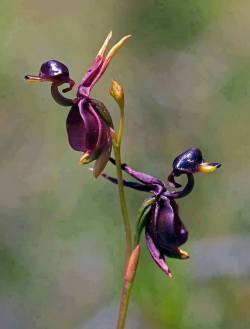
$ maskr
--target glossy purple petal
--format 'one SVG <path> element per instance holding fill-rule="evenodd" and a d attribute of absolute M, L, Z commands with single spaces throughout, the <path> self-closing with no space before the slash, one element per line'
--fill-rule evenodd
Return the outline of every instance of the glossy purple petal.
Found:
<path fill-rule="evenodd" d="M 151 245 L 158 250 L 158 254 L 155 250 L 154 254 L 150 251 L 152 256 L 157 263 L 162 269 L 162 260 L 157 259 L 157 255 L 162 259 L 166 256 L 171 258 L 184 259 L 188 258 L 188 255 L 185 256 L 178 247 L 182 244 L 185 243 L 188 237 L 188 233 L 185 227 L 179 217 L 178 211 L 178 207 L 175 201 L 166 197 L 163 194 L 158 201 L 153 205 L 150 220 L 147 224 L 145 229 L 146 233 L 147 239 L 151 238 L 152 241 L 150 241 Z"/>
<path fill-rule="evenodd" d="M 157 243 L 161 249 L 169 249 L 169 247 L 177 247 L 183 244 L 187 241 L 188 237 L 188 232 L 181 220 L 178 211 L 178 207 L 176 203 L 173 199 L 169 199 L 165 197 L 161 197 L 159 204 L 160 204 L 156 226 L 155 228 L 157 232 Z"/>
<path fill-rule="evenodd" d="M 85 132 L 84 134 L 85 128 L 84 123 L 81 116 L 79 112 L 79 109 L 77 105 L 76 105 L 71 108 L 66 121 L 66 125 L 68 136 L 69 143 L 72 148 L 77 151 L 81 151 L 84 152 L 86 148 L 85 139 Z"/>
<path fill-rule="evenodd" d="M 40 71 L 39 73 L 39 77 L 43 79 L 49 79 L 53 80 L 55 79 L 62 82 L 65 82 L 69 80 L 69 71 L 67 67 L 62 63 L 56 60 L 49 60 L 41 65 Z"/>
<path fill-rule="evenodd" d="M 102 119 L 97 114 L 90 103 L 83 101 L 80 101 L 78 106 L 73 106 L 69 112 L 66 124 L 68 135 L 69 143 L 74 150 L 79 151 L 85 152 L 89 152 L 90 156 L 90 161 L 94 160 L 101 156 L 101 158 L 97 164 L 96 172 L 100 172 L 105 166 L 108 160 L 111 152 L 111 142 L 110 133 L 109 129 Z"/>
<path fill-rule="evenodd" d="M 165 273 L 170 277 L 172 277 L 172 274 L 167 265 L 165 262 L 164 257 L 156 246 L 153 240 L 150 235 L 146 232 L 145 234 L 146 242 L 147 247 L 152 257 L 155 262 L 163 271 Z"/>
<path fill-rule="evenodd" d="M 102 139 L 106 137 L 106 135 L 104 131 L 104 124 L 92 107 L 90 104 L 83 101 L 80 101 L 78 107 L 79 105 L 79 111 L 83 121 L 85 129 L 84 129 L 83 133 L 85 136 L 85 150 L 83 151 L 89 151 L 91 154 L 91 159 L 95 159 L 99 154 L 103 145 L 101 145 L 102 142 L 106 142 Z"/>

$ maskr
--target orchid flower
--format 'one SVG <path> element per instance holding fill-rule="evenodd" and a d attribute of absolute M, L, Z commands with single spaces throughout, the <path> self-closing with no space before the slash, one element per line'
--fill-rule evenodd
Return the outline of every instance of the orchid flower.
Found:
<path fill-rule="evenodd" d="M 99 176 L 105 167 L 111 154 L 112 146 L 110 132 L 110 128 L 113 128 L 113 123 L 109 112 L 105 106 L 101 101 L 91 98 L 90 94 L 93 88 L 106 70 L 110 62 L 118 50 L 126 41 L 131 35 L 125 36 L 111 48 L 107 55 L 105 55 L 109 42 L 112 36 L 112 32 L 110 32 L 104 42 L 96 56 L 94 61 L 85 74 L 77 89 L 76 99 L 70 99 L 61 94 L 59 87 L 63 84 L 68 83 L 69 87 L 62 90 L 63 93 L 70 91 L 76 83 L 70 78 L 68 68 L 62 63 L 56 60 L 50 60 L 42 64 L 38 76 L 30 75 L 24 77 L 31 82 L 51 82 L 51 92 L 52 96 L 57 103 L 62 106 L 71 107 L 67 117 L 66 124 L 69 144 L 74 150 L 84 152 L 80 159 L 80 164 L 85 164 L 95 160 L 93 173 L 95 177 Z"/>
<path fill-rule="evenodd" d="M 216 162 L 204 162 L 201 151 L 197 148 L 192 148 L 187 150 L 175 158 L 173 162 L 173 169 L 171 173 L 168 177 L 168 182 L 171 187 L 179 188 L 182 186 L 175 181 L 175 177 L 185 174 L 187 177 L 187 182 L 183 190 L 173 191 L 168 190 L 164 183 L 158 179 L 145 173 L 136 171 L 126 164 L 122 164 L 122 170 L 137 180 L 138 182 L 124 180 L 123 185 L 139 191 L 151 193 L 154 201 L 148 208 L 145 217 L 143 221 L 145 229 L 146 244 L 153 259 L 160 268 L 170 277 L 173 275 L 165 261 L 165 256 L 170 258 L 185 259 L 190 258 L 187 252 L 179 248 L 183 244 L 188 240 L 188 232 L 179 216 L 178 206 L 175 199 L 184 197 L 190 193 L 194 186 L 194 174 L 199 172 L 204 173 L 211 173 L 222 165 Z M 104 173 L 101 175 L 113 183 L 117 183 L 116 179 Z M 116 163 L 111 157 L 110 162 L 114 164 Z"/>

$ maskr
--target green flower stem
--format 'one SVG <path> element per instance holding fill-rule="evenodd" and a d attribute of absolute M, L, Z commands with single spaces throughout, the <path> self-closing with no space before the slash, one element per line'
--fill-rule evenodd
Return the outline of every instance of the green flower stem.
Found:
<path fill-rule="evenodd" d="M 125 196 L 123 182 L 123 176 L 121 168 L 121 164 L 120 145 L 117 144 L 114 137 L 112 138 L 116 164 L 116 168 L 118 183 L 120 202 L 124 225 L 126 241 L 126 246 L 125 269 L 125 273 L 126 273 L 129 260 L 132 250 L 132 236 L 129 219 L 128 217 L 128 213 Z M 126 281 L 124 273 L 124 277 L 122 291 L 120 301 L 119 313 L 117 322 L 116 329 L 124 329 L 126 320 L 129 301 L 129 299 L 133 283 L 133 281 Z"/>
<path fill-rule="evenodd" d="M 132 233 L 130 224 L 128 216 L 128 212 L 126 202 L 124 190 L 123 179 L 123 175 L 121 167 L 121 146 L 124 128 L 124 95 L 123 88 L 116 81 L 112 81 L 110 92 L 111 95 L 115 100 L 119 107 L 120 111 L 120 119 L 118 133 L 116 133 L 111 127 L 110 129 L 116 164 L 116 168 L 120 201 L 126 239 L 126 249 L 125 268 L 123 280 L 123 284 L 121 296 L 120 301 L 119 313 L 117 322 L 116 329 L 124 329 L 126 320 L 130 296 L 133 285 L 134 280 L 136 273 L 140 252 L 140 246 L 141 245 L 137 244 L 132 251 L 133 246 L 132 241 Z"/>
<path fill-rule="evenodd" d="M 121 144 L 123 135 L 124 127 L 124 102 L 122 105 L 121 103 L 119 107 L 120 109 L 120 121 L 118 133 L 117 140 L 117 144 L 120 148 Z"/>
<path fill-rule="evenodd" d="M 119 315 L 116 327 L 116 329 L 124 329 L 127 315 L 129 300 L 133 284 L 133 280 L 132 282 L 126 282 L 124 279 L 123 285 L 121 299 L 120 304 Z"/>
<path fill-rule="evenodd" d="M 129 302 L 130 297 L 138 264 L 139 256 L 139 252 L 137 255 L 137 259 L 134 255 L 139 247 L 141 233 L 146 221 L 149 208 L 155 201 L 154 197 L 147 200 L 139 210 L 138 213 L 137 226 L 135 235 L 134 240 L 134 249 L 128 261 L 126 266 L 121 297 L 120 304 L 119 315 L 117 323 L 116 329 L 124 329 L 126 320 Z"/>
<path fill-rule="evenodd" d="M 125 233 L 126 241 L 126 256 L 125 258 L 126 264 L 129 258 L 132 251 L 132 236 L 130 224 L 128 215 L 128 211 L 126 201 L 123 183 L 123 176 L 121 168 L 121 162 L 120 145 L 116 143 L 114 136 L 112 139 L 114 152 L 116 163 L 116 170 L 118 182 L 118 186 L 120 202 L 121 210 L 122 214 Z"/>
<path fill-rule="evenodd" d="M 147 213 L 151 205 L 156 201 L 154 197 L 147 200 L 142 206 L 139 210 L 138 213 L 137 226 L 134 239 L 134 249 L 126 266 L 124 278 L 121 298 L 120 303 L 119 315 L 117 324 L 116 329 L 124 329 L 126 320 L 129 302 L 135 276 L 137 269 L 139 257 L 139 253 L 138 252 L 137 259 L 134 255 L 139 247 L 141 233 L 143 228 L 145 224 L 145 220 L 147 219 Z"/>
<path fill-rule="evenodd" d="M 118 104 L 120 109 L 120 120 L 118 134 L 112 129 L 111 130 L 112 141 L 114 152 L 116 164 L 116 170 L 118 182 L 118 186 L 120 202 L 126 239 L 126 247 L 125 268 L 122 291 L 120 301 L 119 313 L 117 322 L 116 329 L 124 329 L 127 315 L 129 300 L 136 270 L 137 266 L 137 261 L 134 267 L 133 275 L 128 278 L 127 274 L 128 268 L 129 270 L 130 259 L 133 258 L 132 247 L 132 233 L 129 219 L 128 212 L 125 195 L 123 181 L 123 175 L 121 167 L 121 145 L 124 128 L 124 104 Z"/>

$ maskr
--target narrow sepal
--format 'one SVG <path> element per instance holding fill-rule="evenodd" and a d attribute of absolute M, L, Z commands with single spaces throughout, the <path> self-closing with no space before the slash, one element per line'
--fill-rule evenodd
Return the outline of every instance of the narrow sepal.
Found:
<path fill-rule="evenodd" d="M 148 192 L 151 190 L 145 185 L 143 185 L 139 183 L 126 180 L 123 180 L 123 184 L 126 188 L 127 187 L 140 191 Z M 118 184 L 118 182 L 117 178 L 110 176 L 105 173 L 102 173 L 102 177 L 103 177 L 108 180 L 114 184 Z"/>

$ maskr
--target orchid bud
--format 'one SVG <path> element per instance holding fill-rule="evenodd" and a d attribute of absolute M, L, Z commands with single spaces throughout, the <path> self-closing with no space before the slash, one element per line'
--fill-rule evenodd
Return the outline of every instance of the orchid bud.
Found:
<path fill-rule="evenodd" d="M 117 81 L 113 80 L 112 79 L 112 83 L 110 89 L 110 94 L 114 99 L 116 101 L 120 108 L 123 108 L 124 106 L 124 92 L 123 88 Z"/>

